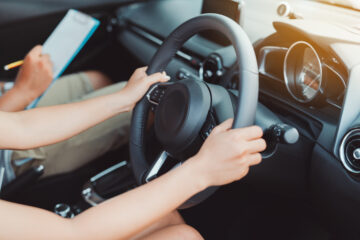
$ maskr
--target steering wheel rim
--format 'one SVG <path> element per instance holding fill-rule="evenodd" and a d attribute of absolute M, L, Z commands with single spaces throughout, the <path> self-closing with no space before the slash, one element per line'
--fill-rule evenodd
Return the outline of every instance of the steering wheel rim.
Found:
<path fill-rule="evenodd" d="M 215 30 L 224 34 L 232 43 L 236 53 L 239 72 L 239 93 L 234 121 L 232 128 L 238 128 L 250 126 L 254 123 L 259 89 L 257 60 L 251 42 L 241 27 L 235 22 L 229 18 L 218 14 L 204 14 L 189 20 L 181 25 L 170 34 L 166 39 L 153 57 L 147 70 L 147 74 L 151 74 L 164 71 L 169 62 L 188 39 L 200 32 L 206 30 Z M 143 97 L 136 105 L 133 112 L 130 136 L 130 156 L 132 165 L 132 169 L 138 184 L 144 184 L 144 177 L 149 169 L 149 165 L 146 160 L 145 153 L 145 131 L 148 115 L 151 105 L 147 98 Z M 215 188 L 211 188 L 194 197 L 188 205 L 195 205 L 204 200 L 214 192 Z"/>

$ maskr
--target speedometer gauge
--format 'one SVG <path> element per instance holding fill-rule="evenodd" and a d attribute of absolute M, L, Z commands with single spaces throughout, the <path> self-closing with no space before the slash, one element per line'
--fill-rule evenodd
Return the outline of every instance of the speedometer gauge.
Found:
<path fill-rule="evenodd" d="M 285 57 L 284 66 L 284 77 L 286 86 L 290 94 L 298 101 L 303 103 L 307 103 L 313 101 L 318 95 L 321 89 L 322 79 L 322 65 L 319 57 L 316 51 L 310 44 L 306 42 L 301 41 L 293 44 L 289 49 Z"/>

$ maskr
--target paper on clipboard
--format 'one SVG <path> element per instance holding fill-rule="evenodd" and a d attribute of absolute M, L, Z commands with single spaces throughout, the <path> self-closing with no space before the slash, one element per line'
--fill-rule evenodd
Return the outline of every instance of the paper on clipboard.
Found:
<path fill-rule="evenodd" d="M 54 79 L 58 78 L 65 70 L 85 44 L 92 35 L 99 25 L 100 23 L 97 19 L 72 9 L 70 9 L 43 45 L 43 54 L 49 54 L 53 65 Z"/>
<path fill-rule="evenodd" d="M 53 75 L 54 81 L 61 76 L 61 75 L 83 47 L 95 31 L 100 24 L 99 20 L 87 15 L 72 9 L 70 9 L 43 45 L 42 54 L 49 54 L 53 65 Z M 28 109 L 36 107 L 39 101 L 43 95 L 33 101 L 27 108 Z"/>

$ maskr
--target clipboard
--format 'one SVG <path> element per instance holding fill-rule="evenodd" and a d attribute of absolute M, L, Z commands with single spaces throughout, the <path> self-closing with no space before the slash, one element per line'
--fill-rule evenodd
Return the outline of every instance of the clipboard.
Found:
<path fill-rule="evenodd" d="M 53 82 L 60 77 L 94 33 L 100 24 L 100 21 L 90 16 L 73 9 L 70 9 L 48 38 L 43 45 L 43 54 L 49 54 L 52 62 L 53 62 Z M 39 98 L 35 99 L 27 108 L 28 109 L 35 108 L 44 93 Z"/>

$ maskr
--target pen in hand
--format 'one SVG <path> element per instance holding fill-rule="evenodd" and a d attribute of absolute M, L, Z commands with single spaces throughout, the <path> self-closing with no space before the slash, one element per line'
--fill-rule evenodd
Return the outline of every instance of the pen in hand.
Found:
<path fill-rule="evenodd" d="M 17 61 L 4 66 L 4 70 L 7 71 L 14 68 L 18 67 L 22 65 L 24 61 L 22 60 L 18 61 Z"/>

